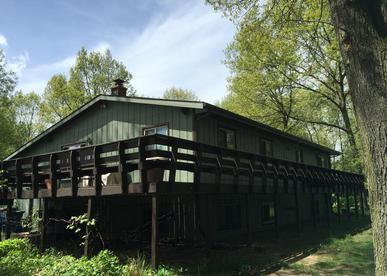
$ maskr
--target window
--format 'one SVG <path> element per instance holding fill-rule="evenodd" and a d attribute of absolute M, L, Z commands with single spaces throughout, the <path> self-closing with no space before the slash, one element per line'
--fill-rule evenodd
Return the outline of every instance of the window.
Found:
<path fill-rule="evenodd" d="M 78 142 L 76 143 L 69 144 L 65 145 L 62 145 L 61 148 L 63 150 L 69 150 L 76 149 L 87 146 L 90 143 L 88 142 Z"/>
<path fill-rule="evenodd" d="M 260 154 L 271 157 L 273 156 L 272 141 L 265 139 L 260 139 Z"/>
<path fill-rule="evenodd" d="M 229 230 L 240 229 L 241 227 L 241 205 L 239 204 L 229 204 L 227 205 L 218 205 L 217 211 L 218 225 L 218 229 L 221 230 Z"/>
<path fill-rule="evenodd" d="M 151 127 L 147 128 L 144 128 L 143 133 L 145 135 L 160 134 L 164 135 L 168 135 L 168 126 L 166 125 L 162 125 L 160 126 Z"/>
<path fill-rule="evenodd" d="M 272 203 L 264 203 L 262 206 L 262 223 L 265 224 L 274 223 L 275 217 L 275 213 L 274 204 Z"/>
<path fill-rule="evenodd" d="M 317 166 L 322 167 L 327 167 L 326 164 L 326 158 L 325 160 L 324 156 L 320 155 L 317 155 Z"/>
<path fill-rule="evenodd" d="M 157 134 L 168 135 L 168 126 L 166 125 L 159 125 L 161 126 L 157 126 L 145 128 L 143 130 L 143 135 L 150 135 Z M 167 150 L 167 146 L 157 145 L 151 145 L 146 147 L 146 150 L 156 150 L 154 149 L 161 150 Z"/>
<path fill-rule="evenodd" d="M 296 149 L 296 162 L 301 163 L 303 163 L 304 162 L 303 157 L 303 150 L 301 149 Z"/>
<path fill-rule="evenodd" d="M 235 130 L 227 129 L 228 128 L 219 127 L 218 130 L 218 146 L 230 149 L 236 149 L 236 139 Z"/>

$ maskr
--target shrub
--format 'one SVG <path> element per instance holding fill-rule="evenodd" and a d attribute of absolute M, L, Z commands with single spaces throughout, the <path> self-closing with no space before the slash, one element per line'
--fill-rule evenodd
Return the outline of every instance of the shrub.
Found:
<path fill-rule="evenodd" d="M 0 276 L 55 276 L 59 275 L 64 276 L 119 276 L 123 275 L 134 276 L 150 276 L 154 275 L 163 276 L 182 275 L 182 270 L 176 270 L 166 267 L 160 267 L 159 271 L 154 271 L 149 267 L 144 259 L 140 257 L 134 259 L 130 259 L 126 265 L 121 265 L 118 259 L 114 254 L 107 250 L 103 250 L 97 255 L 90 259 L 84 257 L 78 258 L 69 255 L 65 255 L 52 249 L 47 251 L 41 255 L 34 246 L 25 239 L 13 239 L 0 242 Z"/>

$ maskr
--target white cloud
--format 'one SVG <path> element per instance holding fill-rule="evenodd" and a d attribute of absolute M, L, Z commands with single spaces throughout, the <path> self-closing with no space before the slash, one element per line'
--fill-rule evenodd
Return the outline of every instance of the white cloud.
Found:
<path fill-rule="evenodd" d="M 106 50 L 111 48 L 110 44 L 106 42 L 101 42 L 96 45 L 96 46 L 91 49 L 91 51 L 102 53 L 104 53 Z"/>
<path fill-rule="evenodd" d="M 29 56 L 28 52 L 24 52 L 24 53 L 19 55 L 15 57 L 12 57 L 8 65 L 10 70 L 14 72 L 20 77 L 27 66 L 27 64 L 29 60 Z"/>
<path fill-rule="evenodd" d="M 198 94 L 199 98 L 206 101 L 213 102 L 223 97 L 226 92 L 226 82 L 227 70 L 221 61 L 223 57 L 223 49 L 232 38 L 235 30 L 232 24 L 218 14 L 214 13 L 211 8 L 200 3 L 195 6 L 185 5 L 165 19 L 151 22 L 143 32 L 132 40 L 122 39 L 118 45 L 122 45 L 113 48 L 113 54 L 125 63 L 129 70 L 134 75 L 133 84 L 140 94 L 147 96 L 160 97 L 165 89 L 172 86 L 177 86 L 193 90 Z"/>
<path fill-rule="evenodd" d="M 195 4 L 185 5 L 174 5 L 175 9 L 171 10 L 170 14 L 157 14 L 139 34 L 130 36 L 115 37 L 115 41 L 102 41 L 89 49 L 95 51 L 102 52 L 108 48 L 112 50 L 113 56 L 124 63 L 133 75 L 133 85 L 141 95 L 156 97 L 161 97 L 165 89 L 174 86 L 190 89 L 196 92 L 200 99 L 209 102 L 215 102 L 226 95 L 226 78 L 228 73 L 222 61 L 224 57 L 223 50 L 232 39 L 235 29 L 233 25 L 219 14 L 214 12 L 211 7 L 200 2 Z M 28 91 L 33 90 L 37 92 L 42 92 L 48 80 L 53 74 L 66 73 L 75 61 L 75 52 L 74 55 L 52 63 L 39 65 L 31 68 L 26 67 L 19 81 L 19 88 Z"/>
<path fill-rule="evenodd" d="M 1 34 L 0 35 L 0 46 L 7 46 L 7 40 L 5 36 Z"/>

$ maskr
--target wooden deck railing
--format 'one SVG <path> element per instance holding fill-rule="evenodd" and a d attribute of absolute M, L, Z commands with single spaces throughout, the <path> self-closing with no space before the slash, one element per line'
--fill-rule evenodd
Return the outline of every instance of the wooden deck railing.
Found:
<path fill-rule="evenodd" d="M 169 171 L 168 180 L 157 183 L 157 193 L 269 193 L 288 192 L 297 188 L 298 183 L 303 192 L 311 192 L 339 193 L 351 191 L 358 193 L 364 191 L 364 177 L 361 175 L 287 161 L 255 154 L 232 150 L 163 135 L 156 134 L 132 139 L 33 156 L 9 160 L 1 162 L 5 184 L 1 186 L 0 199 L 93 196 L 120 194 L 143 193 L 149 193 L 148 170 L 155 168 L 162 168 Z M 108 173 L 118 173 L 122 179 L 120 185 L 102 185 L 101 176 Z M 188 171 L 193 173 L 192 181 L 181 183 L 176 181 L 177 171 Z M 138 171 L 139 181 L 129 184 L 128 173 Z M 81 179 L 88 176 L 93 179 L 91 186 L 84 187 L 80 185 Z M 225 185 L 222 180 L 223 175 L 228 175 L 232 180 L 232 185 Z M 65 180 L 70 183 L 67 188 L 62 184 Z M 212 174 L 213 178 L 208 177 L 203 177 L 204 174 Z M 289 189 L 289 180 L 294 184 Z M 272 184 L 268 185 L 268 180 L 273 180 Z"/>

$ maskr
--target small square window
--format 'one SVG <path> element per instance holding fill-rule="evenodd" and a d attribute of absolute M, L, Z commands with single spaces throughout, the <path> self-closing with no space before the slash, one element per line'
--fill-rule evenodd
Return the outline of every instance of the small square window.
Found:
<path fill-rule="evenodd" d="M 296 162 L 301 163 L 305 162 L 304 161 L 303 156 L 303 150 L 301 149 L 296 149 Z"/>
<path fill-rule="evenodd" d="M 236 139 L 235 130 L 233 130 L 221 127 L 219 128 L 218 129 L 218 146 L 230 149 L 236 149 Z"/>
<path fill-rule="evenodd" d="M 148 135 L 160 134 L 164 135 L 168 135 L 168 126 L 166 125 L 163 125 L 159 126 L 144 128 L 143 131 L 143 135 L 147 136 Z M 167 146 L 157 145 L 151 145 L 146 147 L 147 150 L 156 150 L 154 149 L 161 150 L 167 150 L 168 148 Z"/>
<path fill-rule="evenodd" d="M 275 213 L 274 204 L 272 203 L 264 203 L 262 206 L 262 222 L 263 224 L 267 224 L 274 223 L 275 219 Z"/>
<path fill-rule="evenodd" d="M 260 139 L 260 154 L 267 156 L 272 157 L 273 155 L 272 141 L 265 139 Z"/>

